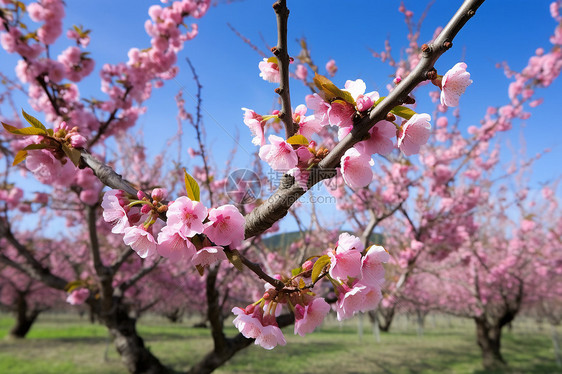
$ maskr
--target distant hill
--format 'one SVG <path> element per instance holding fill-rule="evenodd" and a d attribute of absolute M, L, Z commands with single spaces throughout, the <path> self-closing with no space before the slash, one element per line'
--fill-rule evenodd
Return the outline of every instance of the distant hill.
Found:
<path fill-rule="evenodd" d="M 284 251 L 294 242 L 300 239 L 301 235 L 300 231 L 291 232 L 276 234 L 263 239 L 263 243 L 269 248 L 273 250 Z M 371 244 L 382 245 L 384 241 L 383 235 L 379 233 L 373 233 L 370 238 Z M 346 231 L 342 231 L 340 233 L 347 232 L 353 235 L 353 233 Z"/>

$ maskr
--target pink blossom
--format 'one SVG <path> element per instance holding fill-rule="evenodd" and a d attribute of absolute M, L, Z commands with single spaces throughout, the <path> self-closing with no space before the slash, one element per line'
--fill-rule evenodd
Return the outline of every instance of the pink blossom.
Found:
<path fill-rule="evenodd" d="M 338 294 L 338 300 L 336 303 L 336 307 L 337 319 L 340 321 L 350 318 L 358 312 L 363 312 L 375 309 L 382 298 L 382 294 L 379 288 L 372 288 L 358 282 L 351 289 L 344 284 Z"/>
<path fill-rule="evenodd" d="M 296 70 L 295 74 L 297 78 L 301 80 L 306 81 L 307 76 L 308 72 L 306 66 L 302 64 L 298 64 Z"/>
<path fill-rule="evenodd" d="M 361 252 L 356 250 L 346 250 L 339 246 L 336 250 L 327 251 L 330 258 L 330 266 L 329 273 L 332 278 L 342 281 L 346 281 L 349 277 L 353 278 L 359 276 L 361 271 Z"/>
<path fill-rule="evenodd" d="M 331 308 L 324 298 L 315 298 L 312 302 L 305 306 L 298 304 L 294 308 L 300 311 L 298 313 L 301 318 L 297 318 L 295 313 L 295 320 L 294 333 L 303 336 L 314 331 L 316 327 L 320 325 Z"/>
<path fill-rule="evenodd" d="M 167 223 L 169 227 L 174 229 L 186 239 L 203 232 L 204 228 L 203 222 L 207 216 L 207 208 L 200 202 L 192 200 L 185 196 L 181 196 L 169 205 L 166 215 L 168 219 Z"/>
<path fill-rule="evenodd" d="M 376 123 L 369 131 L 370 136 L 368 140 L 358 143 L 364 145 L 364 153 L 371 154 L 377 153 L 381 155 L 388 155 L 392 151 L 394 147 L 393 143 L 390 139 L 396 135 L 396 128 L 394 124 L 390 122 L 384 120 Z"/>
<path fill-rule="evenodd" d="M 453 107 L 459 105 L 459 97 L 464 93 L 466 89 L 472 82 L 470 75 L 466 70 L 467 66 L 465 62 L 459 62 L 442 77 L 441 104 L 449 107 Z"/>
<path fill-rule="evenodd" d="M 329 124 L 328 112 L 331 107 L 329 103 L 328 103 L 321 97 L 317 94 L 313 94 L 311 95 L 307 95 L 305 99 L 307 107 L 314 111 L 314 117 L 318 120 L 319 126 L 324 126 Z"/>
<path fill-rule="evenodd" d="M 283 139 L 275 135 L 270 135 L 268 139 L 270 143 L 262 146 L 259 151 L 259 157 L 270 165 L 273 170 L 280 171 L 287 171 L 297 166 L 298 158 L 296 153 L 292 146 Z"/>
<path fill-rule="evenodd" d="M 397 145 L 402 152 L 407 156 L 418 153 L 422 144 L 426 144 L 429 138 L 431 126 L 429 122 L 431 118 L 429 114 L 421 113 L 423 114 L 415 114 L 404 124 L 402 126 L 398 133 L 397 138 L 398 138 Z"/>
<path fill-rule="evenodd" d="M 264 128 L 265 124 L 263 120 L 262 116 L 250 109 L 242 108 L 244 111 L 244 122 L 250 129 L 253 136 L 252 143 L 261 146 L 265 145 L 265 141 Z"/>
<path fill-rule="evenodd" d="M 158 242 L 157 251 L 160 256 L 168 258 L 172 261 L 189 261 L 194 255 L 196 251 L 195 246 L 188 240 L 184 237 L 181 236 L 177 230 L 166 225 L 158 234 Z"/>
<path fill-rule="evenodd" d="M 371 168 L 374 164 L 374 162 L 369 154 L 365 153 L 360 153 L 358 149 L 354 148 L 349 148 L 344 154 L 341 159 L 341 170 L 345 183 L 351 188 L 355 190 L 366 186 L 372 181 L 373 173 Z"/>
<path fill-rule="evenodd" d="M 285 345 L 286 341 L 283 334 L 281 330 L 278 326 L 274 325 L 267 325 L 266 327 L 265 325 L 256 339 L 255 344 L 260 346 L 268 350 L 272 349 L 278 345 Z"/>
<path fill-rule="evenodd" d="M 218 261 L 227 260 L 226 254 L 224 252 L 223 248 L 219 246 L 207 246 L 209 247 L 204 247 L 195 253 L 191 261 L 193 265 L 208 266 Z"/>
<path fill-rule="evenodd" d="M 360 252 L 364 250 L 364 245 L 360 238 L 355 236 L 348 233 L 341 233 L 338 238 L 337 247 L 343 251 L 356 250 Z"/>
<path fill-rule="evenodd" d="M 32 172 L 39 182 L 46 184 L 62 186 L 68 186 L 72 183 L 74 174 L 76 169 L 70 161 L 66 160 L 65 164 L 55 158 L 51 152 L 47 150 L 30 150 L 26 159 L 26 167 Z"/>
<path fill-rule="evenodd" d="M 314 115 L 306 116 L 307 108 L 305 105 L 301 104 L 294 110 L 293 115 L 293 121 L 299 125 L 298 135 L 299 133 L 309 139 L 320 131 L 322 127 L 321 123 Z"/>
<path fill-rule="evenodd" d="M 269 59 L 265 58 L 259 63 L 260 77 L 269 82 L 276 83 L 280 83 L 280 76 L 279 67 L 277 63 L 277 59 L 273 57 Z"/>
<path fill-rule="evenodd" d="M 361 271 L 362 275 L 361 279 L 361 283 L 371 287 L 379 287 L 379 289 L 384 281 L 385 270 L 381 263 L 386 263 L 390 257 L 387 251 L 381 246 L 371 246 L 366 255 L 362 258 L 361 267 Z"/>
<path fill-rule="evenodd" d="M 72 305 L 80 305 L 84 303 L 88 298 L 90 294 L 90 291 L 86 288 L 80 288 L 72 291 L 67 297 L 66 302 Z"/>
<path fill-rule="evenodd" d="M 326 63 L 325 68 L 329 75 L 333 77 L 336 73 L 338 69 L 337 67 L 334 59 L 331 59 Z"/>
<path fill-rule="evenodd" d="M 125 228 L 123 240 L 125 244 L 130 246 L 141 258 L 145 258 L 155 253 L 157 248 L 157 244 L 152 234 L 142 227 L 133 226 L 131 227 Z"/>
<path fill-rule="evenodd" d="M 251 315 L 244 309 L 237 307 L 233 307 L 232 311 L 237 317 L 233 321 L 233 323 L 238 330 L 247 338 L 257 338 L 261 333 L 264 328 L 260 320 L 253 315 Z"/>
<path fill-rule="evenodd" d="M 355 113 L 355 107 L 351 104 L 345 101 L 337 99 L 330 103 L 330 107 L 327 112 L 329 124 L 333 126 L 343 127 L 347 127 L 353 125 L 353 117 Z"/>
<path fill-rule="evenodd" d="M 233 248 L 238 248 L 244 239 L 244 225 L 245 221 L 242 215 L 235 206 L 228 204 L 210 210 L 208 216 L 209 222 L 205 223 L 204 228 L 204 234 L 208 236 L 211 241 L 218 245 L 225 246 L 229 245 Z"/>
<path fill-rule="evenodd" d="M 102 201 L 101 206 L 103 210 L 103 216 L 104 220 L 112 225 L 112 233 L 116 234 L 120 234 L 124 233 L 126 228 L 130 227 L 129 221 L 127 213 L 122 205 L 120 200 L 123 192 L 119 190 L 111 190 L 105 193 Z"/>

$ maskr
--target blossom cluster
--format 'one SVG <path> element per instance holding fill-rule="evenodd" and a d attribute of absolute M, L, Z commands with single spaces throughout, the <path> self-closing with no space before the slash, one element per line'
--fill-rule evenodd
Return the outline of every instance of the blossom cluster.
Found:
<path fill-rule="evenodd" d="M 200 202 L 185 196 L 180 197 L 166 204 L 161 203 L 166 196 L 165 190 L 158 188 L 153 190 L 151 195 L 152 201 L 139 191 L 137 199 L 130 199 L 122 190 L 112 190 L 105 193 L 102 203 L 104 220 L 112 225 L 112 232 L 116 234 L 123 234 L 123 242 L 130 247 L 142 258 L 157 254 L 175 261 L 190 261 L 193 265 L 206 266 L 218 261 L 227 259 L 223 246 L 235 249 L 240 246 L 244 238 L 244 218 L 235 206 L 227 204 L 216 208 L 208 209 Z M 162 226 L 162 221 L 158 216 L 166 211 L 167 223 L 156 233 L 156 227 Z M 160 221 L 160 225 L 155 224 Z"/>
<path fill-rule="evenodd" d="M 373 245 L 365 251 L 360 238 L 342 232 L 334 249 L 328 249 L 326 254 L 317 258 L 315 262 L 308 260 L 298 269 L 292 272 L 298 274 L 291 277 L 277 276 L 287 288 L 281 290 L 270 287 L 259 300 L 245 308 L 234 307 L 232 311 L 236 316 L 233 323 L 245 337 L 255 339 L 255 343 L 266 349 L 271 349 L 278 345 L 285 345 L 286 341 L 275 317 L 281 314 L 281 310 L 285 305 L 295 316 L 294 334 L 303 336 L 314 331 L 322 322 L 332 308 L 325 298 L 319 296 L 312 292 L 312 288 L 323 278 L 329 279 L 337 298 L 334 308 L 340 321 L 350 318 L 357 313 L 375 309 L 382 298 L 381 290 L 385 273 L 382 264 L 388 261 L 389 255 L 383 247 Z"/>
<path fill-rule="evenodd" d="M 293 123 L 299 126 L 296 135 L 302 136 L 285 139 L 273 134 L 266 138 L 266 126 L 269 121 L 278 122 L 278 112 L 262 116 L 252 110 L 244 108 L 244 123 L 251 129 L 254 144 L 260 146 L 259 156 L 275 170 L 285 172 L 293 176 L 302 187 L 306 189 L 310 169 L 318 163 L 327 153 L 326 147 L 316 147 L 314 136 L 319 134 L 326 125 L 336 127 L 339 141 L 351 133 L 358 120 L 368 115 L 369 111 L 381 101 L 379 93 L 375 91 L 366 93 L 366 85 L 360 78 L 354 81 L 348 80 L 342 90 L 322 76 L 320 82 L 315 82 L 319 88 L 319 92 L 306 96 L 306 105 L 299 105 L 293 112 Z M 357 190 L 368 185 L 374 179 L 371 167 L 374 163 L 372 158 L 374 154 L 387 155 L 397 148 L 407 156 L 419 153 L 421 146 L 427 143 L 431 132 L 430 115 L 424 113 L 418 114 L 409 108 L 401 107 L 394 114 L 387 116 L 387 120 L 378 121 L 369 131 L 369 137 L 357 143 L 341 157 L 339 169 L 344 181 L 350 188 Z M 443 76 L 439 77 L 434 83 L 441 88 L 441 100 L 444 105 L 453 106 L 458 105 L 459 97 L 472 81 L 464 63 L 458 63 Z M 259 64 L 261 75 L 266 81 L 279 82 L 279 70 L 276 61 L 265 59 Z M 404 118 L 399 125 L 396 121 L 396 115 Z M 305 77 L 302 67 L 296 76 Z M 314 114 L 306 116 L 307 108 L 312 110 Z M 396 137 L 396 143 L 391 139 Z"/>

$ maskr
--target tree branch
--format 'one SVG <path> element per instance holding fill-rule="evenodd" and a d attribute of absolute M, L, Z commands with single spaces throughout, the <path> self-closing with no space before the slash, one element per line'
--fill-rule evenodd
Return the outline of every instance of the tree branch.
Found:
<path fill-rule="evenodd" d="M 335 169 L 339 164 L 341 158 L 345 152 L 358 142 L 366 138 L 369 130 L 377 123 L 385 118 L 388 112 L 398 105 L 403 104 L 408 96 L 417 85 L 428 78 L 428 73 L 433 72 L 435 62 L 444 52 L 452 46 L 452 40 L 464 25 L 475 13 L 484 0 L 466 0 L 442 31 L 432 44 L 422 46 L 423 55 L 419 63 L 414 69 L 384 100 L 371 110 L 368 115 L 354 123 L 352 131 L 321 161 L 317 168 L 312 170 L 308 183 L 309 188 L 324 179 L 332 177 L 337 173 Z M 291 176 L 284 176 L 284 181 L 277 190 L 269 199 L 246 216 L 245 233 L 246 238 L 257 235 L 265 231 L 278 220 L 285 216 L 292 205 L 305 191 L 296 184 Z"/>
<path fill-rule="evenodd" d="M 281 109 L 278 116 L 284 124 L 287 139 L 295 134 L 297 130 L 292 118 L 291 100 L 290 96 L 289 81 L 289 70 L 290 58 L 288 54 L 287 39 L 287 23 L 289 15 L 289 10 L 286 5 L 286 0 L 278 0 L 273 4 L 273 8 L 276 14 L 278 35 L 278 42 L 276 47 L 272 48 L 272 51 L 277 58 L 280 75 L 280 86 L 274 91 L 280 95 L 281 101 Z"/>

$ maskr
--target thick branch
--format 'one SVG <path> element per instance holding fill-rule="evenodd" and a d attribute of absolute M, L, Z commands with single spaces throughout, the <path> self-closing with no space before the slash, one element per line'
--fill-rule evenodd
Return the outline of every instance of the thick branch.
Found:
<path fill-rule="evenodd" d="M 147 267 L 144 267 L 134 275 L 126 281 L 122 283 L 118 286 L 118 290 L 122 295 L 129 288 L 131 287 L 144 277 L 154 270 L 162 260 L 164 258 L 160 257 L 151 265 Z"/>
<path fill-rule="evenodd" d="M 423 56 L 415 68 L 383 101 L 370 111 L 368 115 L 354 123 L 353 129 L 320 163 L 316 173 L 312 173 L 309 182 L 309 187 L 322 180 L 333 176 L 343 154 L 354 145 L 366 137 L 370 129 L 379 121 L 384 119 L 389 111 L 398 105 L 403 104 L 408 96 L 418 84 L 427 79 L 428 73 L 432 72 L 434 64 L 443 53 L 452 46 L 452 40 L 464 25 L 475 13 L 484 0 L 466 0 L 439 35 L 434 42 L 423 47 Z M 289 208 L 304 192 L 294 181 L 290 185 L 282 184 L 276 192 L 263 204 L 254 210 L 246 217 L 245 232 L 246 238 L 260 234 L 269 228 L 275 222 L 286 215 Z"/>
<path fill-rule="evenodd" d="M 63 290 L 67 284 L 68 281 L 51 273 L 51 271 L 40 263 L 33 255 L 29 249 L 22 244 L 15 238 L 10 229 L 5 222 L 0 222 L 0 236 L 3 236 L 17 251 L 25 260 L 25 263 L 17 263 L 6 256 L 2 253 L 0 253 L 0 261 L 26 274 L 32 278 L 40 281 L 52 288 Z"/>
<path fill-rule="evenodd" d="M 133 196 L 137 196 L 137 189 L 133 187 L 130 183 L 126 181 L 110 167 L 106 165 L 85 150 L 81 150 L 81 168 L 89 167 L 100 181 L 113 189 L 119 189 Z"/>

